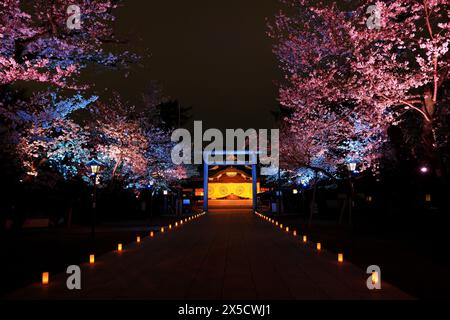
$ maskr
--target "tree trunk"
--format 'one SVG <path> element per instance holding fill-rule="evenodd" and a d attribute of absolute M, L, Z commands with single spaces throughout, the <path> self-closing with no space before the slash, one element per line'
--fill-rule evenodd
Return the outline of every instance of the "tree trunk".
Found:
<path fill-rule="evenodd" d="M 310 214 L 308 224 L 308 226 L 311 226 L 314 212 L 316 208 L 316 196 L 317 186 L 317 182 L 316 180 L 314 185 L 312 197 L 310 204 Z"/>
<path fill-rule="evenodd" d="M 423 142 L 424 154 L 428 160 L 437 177 L 444 180 L 446 174 L 445 169 L 438 151 L 435 145 L 435 140 L 433 130 L 433 121 L 424 121 L 421 134 L 422 144 Z"/>

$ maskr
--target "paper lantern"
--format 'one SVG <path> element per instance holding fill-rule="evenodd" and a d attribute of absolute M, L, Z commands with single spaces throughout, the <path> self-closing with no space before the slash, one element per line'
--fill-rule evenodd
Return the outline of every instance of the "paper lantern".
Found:
<path fill-rule="evenodd" d="M 89 262 L 90 264 L 94 264 L 95 262 L 95 255 L 93 254 L 92 253 L 89 257 Z"/>
<path fill-rule="evenodd" d="M 321 251 L 322 247 L 321 248 L 321 243 L 320 242 L 316 244 L 318 245 L 316 247 L 318 251 Z"/>
<path fill-rule="evenodd" d="M 307 237 L 305 234 L 303 237 L 303 242 L 306 243 L 307 241 Z"/>
<path fill-rule="evenodd" d="M 136 241 L 138 243 L 142 242 L 141 241 L 141 240 L 140 236 L 137 236 Z"/>
<path fill-rule="evenodd" d="M 286 227 L 286 232 L 289 232 L 289 227 Z"/>
<path fill-rule="evenodd" d="M 293 232 L 293 236 L 297 236 L 297 233 L 295 229 Z"/>
<path fill-rule="evenodd" d="M 280 224 L 280 229 L 283 229 L 283 224 Z"/>
<path fill-rule="evenodd" d="M 47 285 L 49 282 L 49 272 L 43 272 L 42 275 L 42 283 L 43 285 Z"/>
<path fill-rule="evenodd" d="M 178 222 L 176 222 L 175 225 L 175 227 L 178 227 Z"/>
<path fill-rule="evenodd" d="M 426 202 L 431 202 L 431 194 L 426 194 L 425 199 Z"/>
<path fill-rule="evenodd" d="M 117 250 L 120 252 L 124 249 L 123 248 L 121 243 L 119 243 L 118 246 Z"/>
<path fill-rule="evenodd" d="M 172 225 L 170 223 L 169 228 L 170 229 L 172 229 Z"/>
<path fill-rule="evenodd" d="M 150 237 L 154 237 L 154 232 L 152 230 L 150 233 Z"/>
<path fill-rule="evenodd" d="M 164 233 L 165 230 L 164 227 L 161 227 L 160 230 L 161 233 Z"/>
<path fill-rule="evenodd" d="M 343 253 L 339 253 L 338 256 L 338 261 L 339 263 L 343 263 L 344 260 Z"/>
<path fill-rule="evenodd" d="M 372 279 L 372 284 L 375 285 L 379 282 L 379 277 L 378 272 L 374 271 L 372 273 L 371 281 Z"/>

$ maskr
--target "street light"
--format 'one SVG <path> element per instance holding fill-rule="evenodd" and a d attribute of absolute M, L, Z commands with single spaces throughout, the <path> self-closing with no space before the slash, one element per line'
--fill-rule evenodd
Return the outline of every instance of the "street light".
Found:
<path fill-rule="evenodd" d="M 420 172 L 424 174 L 428 173 L 429 172 L 429 168 L 427 166 L 423 166 L 420 168 Z"/>
<path fill-rule="evenodd" d="M 97 160 L 94 159 L 87 162 L 87 166 L 90 167 L 91 173 L 91 175 L 93 179 L 93 183 L 94 187 L 92 197 L 93 201 L 92 206 L 92 215 L 91 220 L 92 218 L 91 224 L 92 222 L 91 229 L 91 236 L 93 241 L 95 238 L 95 230 L 96 208 L 96 196 L 97 180 L 97 176 L 100 172 L 102 168 L 103 164 Z"/>
<path fill-rule="evenodd" d="M 352 221 L 352 210 L 353 204 L 354 190 L 354 186 L 352 178 L 352 173 L 355 172 L 357 164 L 357 163 L 353 161 L 347 163 L 348 175 L 350 190 L 348 205 L 349 207 L 349 222 L 351 225 Z M 340 221 L 341 223 L 342 221 L 342 216 L 341 214 Z"/>
<path fill-rule="evenodd" d="M 356 169 L 356 164 L 357 166 L 356 162 L 349 162 L 351 163 L 347 163 L 347 168 L 349 172 L 354 172 Z"/>

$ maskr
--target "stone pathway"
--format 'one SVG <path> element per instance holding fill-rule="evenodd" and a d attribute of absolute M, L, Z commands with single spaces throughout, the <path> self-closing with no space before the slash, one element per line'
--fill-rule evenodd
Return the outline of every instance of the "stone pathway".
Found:
<path fill-rule="evenodd" d="M 82 264 L 82 290 L 69 291 L 66 287 L 67 274 L 51 275 L 50 284 L 44 288 L 41 284 L 36 284 L 13 293 L 7 298 L 14 299 L 172 299 L 182 300 L 201 299 L 401 299 L 413 298 L 383 281 L 381 290 L 367 290 L 366 285 L 367 273 L 348 262 L 338 264 L 336 254 L 327 252 L 325 243 L 323 252 L 317 252 L 313 244 L 305 245 L 300 241 L 301 237 L 295 237 L 275 227 L 270 223 L 245 210 L 241 210 L 237 213 L 211 213 L 188 222 L 177 228 L 156 234 L 154 238 L 145 237 L 140 244 L 135 243 L 127 245 L 121 253 L 113 251 L 96 259 L 95 265 Z"/>

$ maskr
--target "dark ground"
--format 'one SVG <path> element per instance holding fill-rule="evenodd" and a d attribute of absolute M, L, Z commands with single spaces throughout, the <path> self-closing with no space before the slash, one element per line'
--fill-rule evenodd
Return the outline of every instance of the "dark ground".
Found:
<path fill-rule="evenodd" d="M 446 224 L 442 221 L 440 230 L 426 228 L 428 224 L 434 221 L 424 220 L 420 223 L 395 227 L 390 230 L 377 230 L 366 225 L 339 225 L 333 222 L 321 221 L 313 222 L 310 227 L 306 221 L 295 215 L 286 215 L 276 218 L 282 223 L 296 229 L 301 234 L 307 234 L 312 241 L 321 242 L 323 247 L 334 252 L 343 252 L 347 260 L 364 269 L 373 264 L 381 267 L 382 280 L 387 281 L 413 296 L 424 299 L 450 299 L 450 276 L 450 260 L 448 254 Z M 427 218 L 433 220 L 432 216 Z"/>
<path fill-rule="evenodd" d="M 450 258 L 448 254 L 447 222 L 429 215 L 422 220 L 399 226 L 393 225 L 391 229 L 378 229 L 376 225 L 370 227 L 367 222 L 355 224 L 351 227 L 347 225 L 339 225 L 331 221 L 315 220 L 309 228 L 303 217 L 291 214 L 277 217 L 277 220 L 297 230 L 299 234 L 307 234 L 310 241 L 320 241 L 325 249 L 335 252 L 343 252 L 346 260 L 351 262 L 363 269 L 372 264 L 379 265 L 382 271 L 382 279 L 387 281 L 415 297 L 427 299 L 450 299 L 450 285 Z M 4 246 L 0 267 L 1 274 L 5 275 L 0 288 L 0 295 L 31 284 L 40 282 L 41 272 L 48 271 L 52 274 L 63 272 L 70 265 L 85 262 L 92 251 L 89 227 L 74 227 L 70 230 L 62 228 L 36 229 L 24 229 L 18 234 L 1 239 Z M 96 256 L 114 250 L 120 241 L 124 244 L 135 241 L 137 235 L 147 235 L 150 229 L 158 230 L 158 226 L 173 223 L 173 218 L 166 217 L 153 219 L 149 225 L 147 221 L 139 221 L 131 223 L 104 224 L 98 227 L 96 239 Z M 441 225 L 438 229 L 429 227 L 429 225 Z"/>
<path fill-rule="evenodd" d="M 89 227 L 74 226 L 70 229 L 59 228 L 23 229 L 14 235 L 10 234 L 2 239 L 3 247 L 0 268 L 0 274 L 4 275 L 0 289 L 0 296 L 16 289 L 40 282 L 42 272 L 47 271 L 52 275 L 65 271 L 69 265 L 78 265 L 88 261 L 89 255 L 93 253 Z M 118 243 L 126 244 L 135 241 L 137 236 L 146 236 L 150 230 L 159 231 L 158 227 L 170 224 L 177 220 L 175 217 L 156 217 L 149 221 L 135 221 L 118 224 L 104 223 L 96 229 L 95 251 L 96 257 L 102 254 L 116 249 Z"/>

